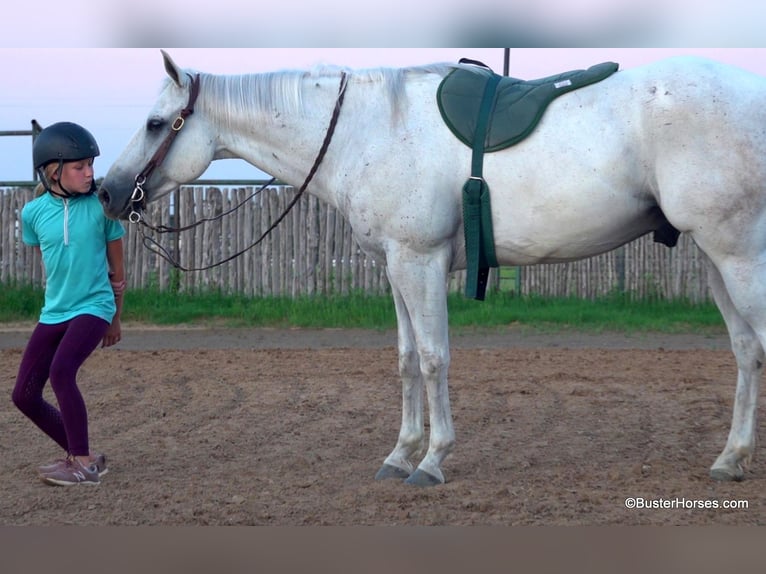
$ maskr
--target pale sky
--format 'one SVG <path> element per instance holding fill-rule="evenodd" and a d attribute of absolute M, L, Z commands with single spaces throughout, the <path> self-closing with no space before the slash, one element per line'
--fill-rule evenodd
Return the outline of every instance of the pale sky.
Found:
<path fill-rule="evenodd" d="M 159 48 L 104 48 L 54 49 L 0 48 L 0 65 L 2 84 L 0 91 L 0 130 L 29 130 L 33 118 L 45 126 L 58 121 L 73 121 L 81 124 L 91 131 L 98 141 L 102 152 L 96 163 L 96 176 L 103 176 L 133 134 L 143 124 L 165 75 Z M 383 66 L 397 67 L 445 61 L 455 62 L 464 57 L 481 60 L 499 73 L 503 73 L 504 53 L 501 48 L 171 48 L 167 51 L 179 65 L 205 72 L 231 74 L 310 68 L 321 63 L 360 68 Z M 625 69 L 677 54 L 697 54 L 733 64 L 766 76 L 766 48 L 705 48 L 693 49 L 671 48 L 512 48 L 510 54 L 510 75 L 525 79 L 532 79 L 593 65 L 607 60 L 617 62 Z M 29 180 L 32 176 L 30 137 L 0 137 L 0 181 Z M 260 178 L 263 174 L 246 163 L 232 160 L 215 161 L 203 178 Z"/>
<path fill-rule="evenodd" d="M 388 0 L 384 2 L 335 0 L 282 0 L 275 2 L 244 0 L 220 0 L 194 3 L 182 0 L 99 0 L 37 0 L 6 3 L 0 47 L 141 47 L 164 46 L 191 47 L 365 47 L 385 49 L 392 46 L 524 46 L 528 47 L 645 46 L 685 46 L 756 47 L 763 43 L 763 26 L 766 4 L 749 0 L 495 0 Z"/>

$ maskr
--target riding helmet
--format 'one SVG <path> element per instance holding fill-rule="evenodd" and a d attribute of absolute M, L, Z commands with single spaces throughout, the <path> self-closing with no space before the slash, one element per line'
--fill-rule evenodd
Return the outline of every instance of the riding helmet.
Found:
<path fill-rule="evenodd" d="M 33 161 L 35 169 L 39 169 L 53 161 L 64 162 L 76 161 L 99 156 L 100 152 L 97 142 L 90 132 L 77 124 L 69 122 L 59 122 L 44 128 L 36 137 L 33 146 Z"/>

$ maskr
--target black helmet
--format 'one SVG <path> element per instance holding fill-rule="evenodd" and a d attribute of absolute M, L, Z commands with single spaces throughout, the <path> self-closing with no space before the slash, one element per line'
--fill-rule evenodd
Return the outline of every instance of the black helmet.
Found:
<path fill-rule="evenodd" d="M 96 140 L 90 132 L 77 124 L 69 122 L 60 122 L 51 125 L 42 130 L 35 139 L 33 147 L 33 161 L 35 169 L 39 169 L 53 161 L 62 162 L 76 161 L 99 156 L 100 152 Z"/>

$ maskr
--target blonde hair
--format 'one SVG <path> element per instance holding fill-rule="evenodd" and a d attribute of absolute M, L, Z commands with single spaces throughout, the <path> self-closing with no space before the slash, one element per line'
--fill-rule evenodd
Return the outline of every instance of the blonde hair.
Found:
<path fill-rule="evenodd" d="M 47 181 L 53 182 L 52 176 L 59 168 L 59 163 L 54 161 L 54 162 L 49 163 L 43 167 L 44 176 Z M 37 184 L 34 190 L 35 197 L 41 196 L 43 194 L 48 190 L 45 185 L 46 184 L 42 181 Z"/>

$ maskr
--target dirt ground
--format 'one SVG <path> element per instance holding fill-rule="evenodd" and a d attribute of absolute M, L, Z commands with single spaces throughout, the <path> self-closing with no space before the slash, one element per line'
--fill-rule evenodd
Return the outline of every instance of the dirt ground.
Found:
<path fill-rule="evenodd" d="M 729 427 L 737 369 L 724 336 L 681 335 L 548 334 L 511 329 L 453 334 L 450 390 L 458 444 L 443 466 L 448 483 L 429 490 L 372 478 L 396 442 L 400 418 L 400 394 L 394 333 L 362 331 L 159 329 L 126 326 L 124 340 L 114 348 L 96 351 L 81 370 L 80 384 L 89 407 L 91 446 L 109 457 L 110 472 L 97 487 L 49 488 L 35 477 L 36 466 L 59 456 L 55 446 L 13 407 L 9 397 L 30 326 L 0 327 L 0 383 L 5 400 L 0 415 L 0 479 L 5 486 L 0 503 L 1 525 L 409 525 L 766 524 L 766 453 L 761 447 L 743 483 L 718 483 L 708 478 L 708 468 L 723 447 Z M 638 499 L 643 508 L 626 508 L 627 498 Z M 733 501 L 748 508 L 722 508 Z"/>

